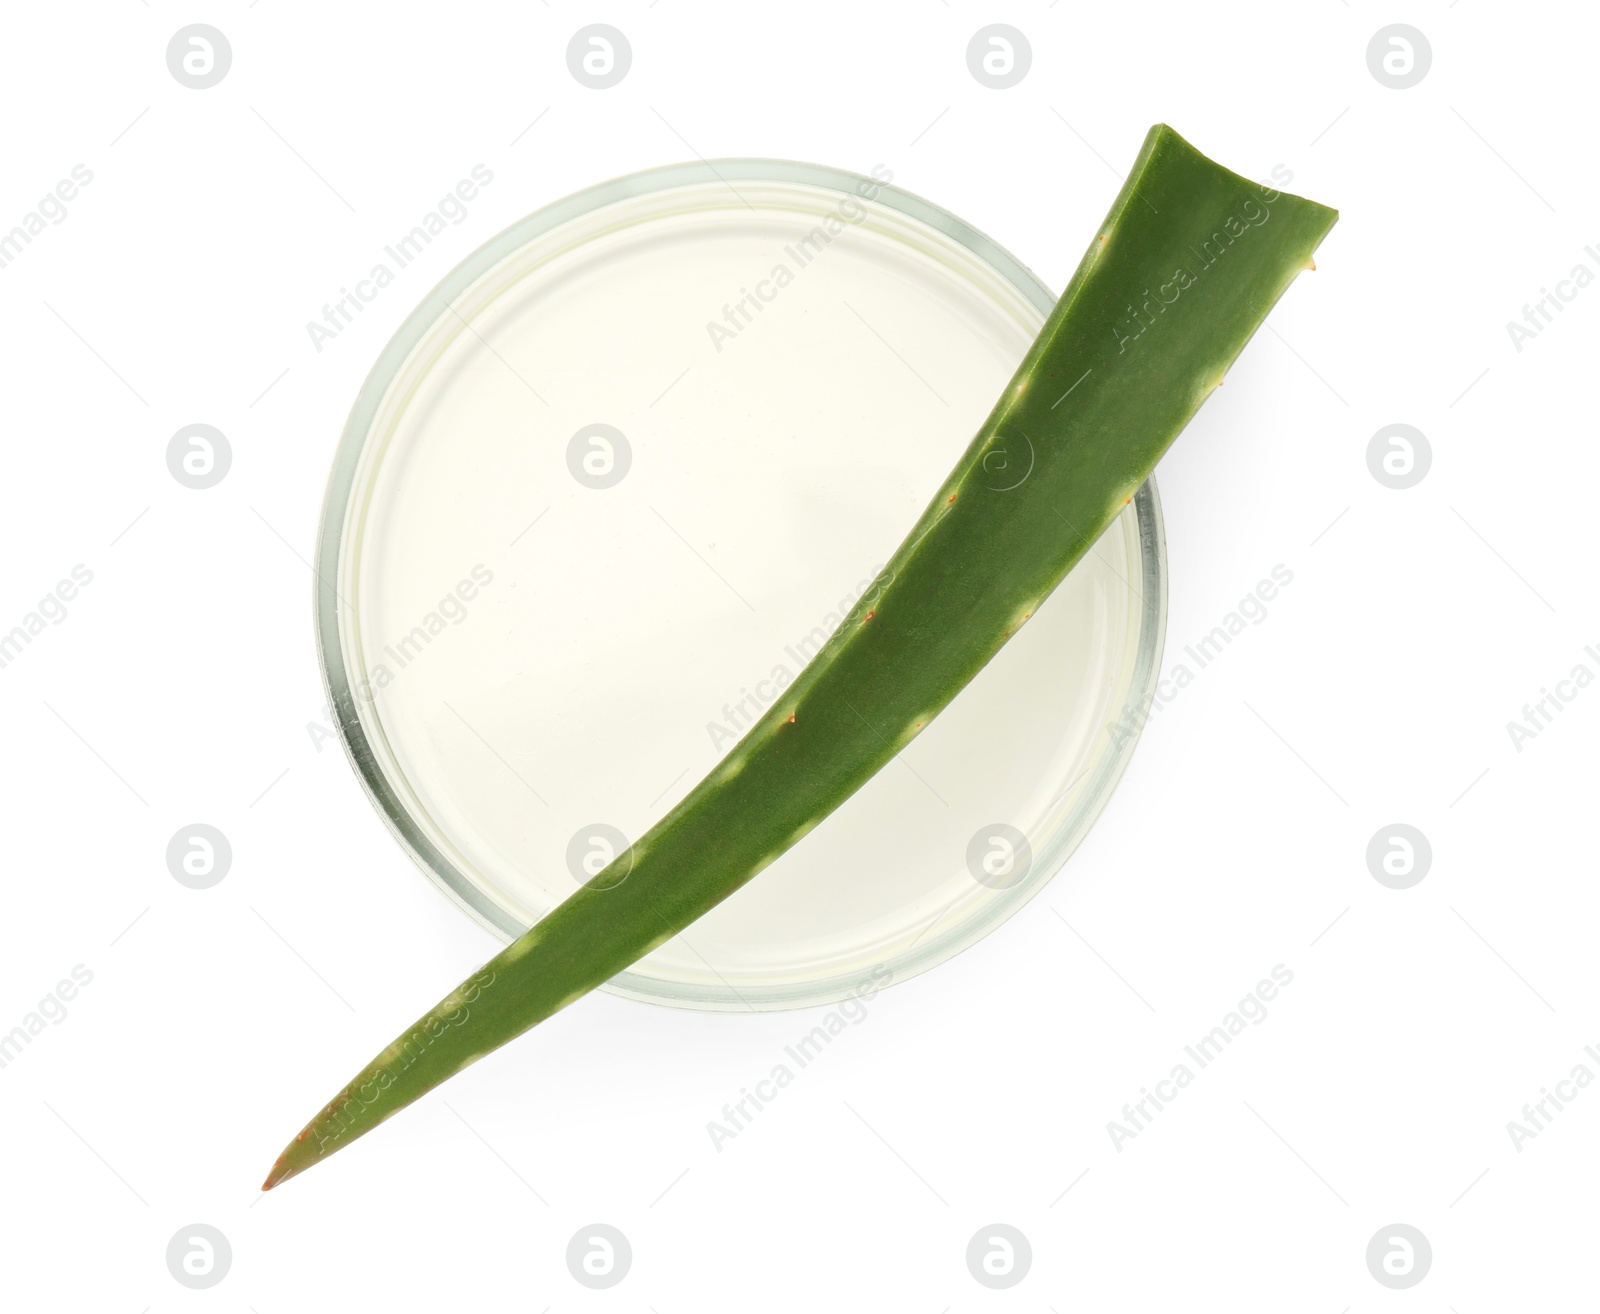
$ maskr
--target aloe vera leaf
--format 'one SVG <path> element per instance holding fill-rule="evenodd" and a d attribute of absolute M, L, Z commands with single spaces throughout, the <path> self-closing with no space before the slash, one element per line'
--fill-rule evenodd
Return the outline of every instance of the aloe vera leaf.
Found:
<path fill-rule="evenodd" d="M 263 1187 L 268 1189 L 341 1149 L 461 1069 L 594 989 L 707 913 L 799 840 L 904 748 L 1021 627 L 1120 512 L 1291 283 L 1338 217 L 1332 209 L 1252 183 L 1205 158 L 1167 126 L 1156 125 L 1064 294 L 984 424 L 874 585 L 791 686 L 703 781 L 635 844 L 412 1025 L 316 1115 L 279 1157 Z"/>

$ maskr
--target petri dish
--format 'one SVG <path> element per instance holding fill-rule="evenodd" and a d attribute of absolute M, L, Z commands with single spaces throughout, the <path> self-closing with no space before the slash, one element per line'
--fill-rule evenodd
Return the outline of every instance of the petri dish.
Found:
<path fill-rule="evenodd" d="M 588 189 L 530 215 L 473 252 L 428 295 L 387 345 L 359 393 L 336 453 L 319 531 L 315 624 L 330 706 L 349 756 L 379 813 L 423 872 L 496 936 L 514 938 L 659 819 L 713 767 L 866 589 L 976 431 L 1055 300 L 1025 267 L 966 223 L 880 178 L 782 160 L 720 160 L 658 168 Z M 751 884 L 608 984 L 613 993 L 664 1004 L 734 1010 L 813 1006 L 911 977 L 970 945 L 1016 911 L 1059 870 L 1108 800 L 1131 754 L 1159 665 L 1165 618 L 1164 544 L 1158 495 L 1151 481 L 1019 634 L 903 754 Z"/>

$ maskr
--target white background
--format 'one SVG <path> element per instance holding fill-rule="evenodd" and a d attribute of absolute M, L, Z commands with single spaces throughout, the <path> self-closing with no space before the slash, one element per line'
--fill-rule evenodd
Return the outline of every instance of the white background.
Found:
<path fill-rule="evenodd" d="M 0 275 L 5 460 L 0 629 L 16 623 L 79 562 L 95 579 L 0 676 L 8 850 L 0 956 L 0 1032 L 82 963 L 94 980 L 1 1074 L 0 1291 L 8 1308 L 108 1310 L 530 1309 L 1118 1309 L 1491 1310 L 1592 1304 L 1593 1183 L 1600 1091 L 1590 1087 L 1519 1151 L 1506 1124 L 1600 1044 L 1592 826 L 1594 685 L 1518 752 L 1505 727 L 1600 644 L 1586 503 L 1597 472 L 1590 387 L 1600 291 L 1584 291 L 1519 352 L 1505 328 L 1600 242 L 1590 131 L 1595 24 L 1576 9 L 1460 3 L 1167 5 L 899 3 L 348 6 L 119 3 L 6 7 L 0 64 L 6 142 L 0 227 L 9 227 L 81 162 L 94 180 Z M 704 1127 L 818 1017 L 697 1015 L 592 995 L 315 1172 L 263 1198 L 255 1188 L 287 1135 L 372 1052 L 494 948 L 413 869 L 368 806 L 342 754 L 307 732 L 321 717 L 306 571 L 327 466 L 348 406 L 382 343 L 440 275 L 506 224 L 587 184 L 696 154 L 795 157 L 867 172 L 874 164 L 983 229 L 1060 288 L 1151 123 L 1162 119 L 1230 167 L 1339 207 L 1341 224 L 1159 471 L 1172 561 L 1168 667 L 1279 562 L 1294 584 L 1151 725 L 1110 808 L 1053 886 L 985 943 L 888 993 L 740 1137 L 715 1152 Z M 469 214 L 320 354 L 304 326 L 478 162 L 496 174 Z M 1270 1011 L 1120 1152 L 1106 1126 L 1278 963 L 1295 974 Z M 634 1266 L 611 1291 L 585 1290 L 566 1271 L 567 1239 L 596 1220 L 628 1234 Z M 167 874 L 167 840 L 194 820 L 222 828 L 235 856 L 221 885 L 193 892 Z M 197 421 L 227 433 L 234 467 L 215 489 L 184 489 L 166 471 L 167 440 Z M 1022 1229 L 1034 1252 L 1024 1281 L 994 1293 L 968 1275 L 967 1240 L 994 1221 Z M 221 1229 L 234 1253 L 224 1282 L 194 1293 L 168 1275 L 168 1238 L 195 1221 Z M 567 41 L 591 21 L 623 30 L 634 62 L 619 86 L 595 92 L 567 73 Z M 1033 66 L 1013 89 L 987 90 L 966 69 L 968 39 L 996 20 L 1026 33 Z M 191 91 L 167 71 L 167 41 L 191 21 L 225 31 L 234 62 L 218 86 Z M 1367 871 L 1367 841 L 1397 820 L 1428 835 L 1433 866 L 1414 889 L 1388 890 Z M 1397 1221 L 1426 1234 L 1434 1262 L 1420 1286 L 1389 1291 L 1367 1271 L 1368 1238 Z M 1397 492 L 1368 473 L 1368 439 L 1392 422 L 1421 428 L 1433 449 L 1427 477 Z M 1368 72 L 1368 40 L 1395 21 L 1426 33 L 1433 65 L 1417 86 L 1392 91 Z"/>

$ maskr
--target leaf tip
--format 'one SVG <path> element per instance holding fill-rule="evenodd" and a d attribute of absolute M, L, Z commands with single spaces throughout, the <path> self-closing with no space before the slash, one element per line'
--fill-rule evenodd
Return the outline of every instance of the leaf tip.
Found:
<path fill-rule="evenodd" d="M 287 1163 L 287 1152 L 276 1160 L 260 1188 L 263 1193 L 270 1191 L 275 1187 L 294 1175 L 298 1170 Z"/>

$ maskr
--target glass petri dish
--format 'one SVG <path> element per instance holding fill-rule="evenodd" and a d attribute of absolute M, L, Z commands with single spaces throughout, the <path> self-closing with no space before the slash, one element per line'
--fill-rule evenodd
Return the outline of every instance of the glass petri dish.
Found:
<path fill-rule="evenodd" d="M 1055 301 L 1017 260 L 959 219 L 879 179 L 791 161 L 725 160 L 653 169 L 586 190 L 528 216 L 463 260 L 403 324 L 366 378 L 336 452 L 319 534 L 315 613 L 323 674 L 341 738 L 374 805 L 420 868 L 495 935 L 516 937 L 666 812 L 713 767 L 864 591 L 976 431 Z M 1017 910 L 1058 871 L 1106 803 L 1128 761 L 1159 665 L 1165 621 L 1164 544 L 1158 496 L 1151 481 L 1020 633 L 899 758 L 744 889 L 608 984 L 613 993 L 660 1003 L 729 1011 L 810 1006 L 913 976 L 968 946 Z"/>

